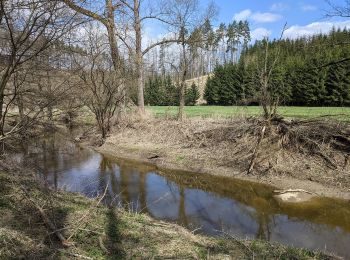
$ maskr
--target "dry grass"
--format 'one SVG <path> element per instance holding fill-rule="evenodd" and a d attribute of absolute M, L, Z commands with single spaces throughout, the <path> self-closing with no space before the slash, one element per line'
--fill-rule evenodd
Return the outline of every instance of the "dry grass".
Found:
<path fill-rule="evenodd" d="M 137 120 L 129 119 L 118 127 L 108 139 L 102 150 L 109 151 L 121 156 L 128 155 L 143 159 L 152 158 L 156 155 L 157 159 L 152 160 L 158 164 L 178 168 L 185 168 L 189 170 L 209 172 L 232 176 L 238 175 L 242 176 L 246 174 L 250 164 L 257 141 L 265 122 L 255 118 L 242 118 L 231 119 L 189 119 L 184 122 L 168 119 L 155 119 Z M 350 190 L 349 140 L 350 134 L 349 124 L 329 121 L 279 121 L 268 125 L 263 139 L 258 149 L 253 174 L 257 176 L 287 176 L 303 180 L 310 180 L 326 185 L 336 186 Z"/>

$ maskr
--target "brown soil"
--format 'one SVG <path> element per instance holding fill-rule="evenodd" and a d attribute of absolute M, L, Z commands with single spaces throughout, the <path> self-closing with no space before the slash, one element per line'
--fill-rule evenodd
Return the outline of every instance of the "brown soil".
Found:
<path fill-rule="evenodd" d="M 114 130 L 103 146 L 97 149 L 101 152 L 108 153 L 117 157 L 133 159 L 149 162 L 160 168 L 180 169 L 223 176 L 228 176 L 272 185 L 282 189 L 302 189 L 326 196 L 350 199 L 350 167 L 348 160 L 349 154 L 343 150 L 332 148 L 330 142 L 318 142 L 320 152 L 314 153 L 307 149 L 300 143 L 285 145 L 286 136 L 279 137 L 272 133 L 268 132 L 263 139 L 258 149 L 254 167 L 251 174 L 247 174 L 260 132 L 256 119 L 193 119 L 182 122 L 162 119 L 130 120 Z M 310 136 L 315 136 L 317 125 L 313 125 L 309 127 L 304 125 L 296 127 L 301 137 Z M 341 126 L 347 134 L 349 126 Z M 295 133 L 292 142 L 298 142 L 295 137 Z M 331 127 L 331 123 L 324 123 Z"/>

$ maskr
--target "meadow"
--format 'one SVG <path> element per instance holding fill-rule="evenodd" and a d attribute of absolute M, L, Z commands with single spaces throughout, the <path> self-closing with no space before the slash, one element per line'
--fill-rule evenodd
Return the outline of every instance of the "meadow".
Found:
<path fill-rule="evenodd" d="M 350 121 L 350 107 L 306 107 L 284 106 L 278 108 L 278 114 L 284 117 L 289 118 L 303 118 L 307 119 L 314 118 L 331 118 L 336 119 L 342 121 Z M 185 106 L 185 112 L 188 117 L 234 117 L 257 116 L 262 114 L 262 108 L 258 106 Z M 174 106 L 147 106 L 145 109 L 156 117 L 175 116 L 178 110 L 178 107 Z"/>

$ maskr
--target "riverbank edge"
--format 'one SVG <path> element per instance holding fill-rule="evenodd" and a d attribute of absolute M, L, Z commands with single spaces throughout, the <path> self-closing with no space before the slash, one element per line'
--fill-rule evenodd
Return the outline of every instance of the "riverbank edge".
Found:
<path fill-rule="evenodd" d="M 342 199 L 346 200 L 350 200 L 350 191 L 333 185 L 326 185 L 313 181 L 294 178 L 289 176 L 281 175 L 282 176 L 270 175 L 262 176 L 250 174 L 251 175 L 237 171 L 232 168 L 228 168 L 224 170 L 219 171 L 214 167 L 205 167 L 199 162 L 192 158 L 191 159 L 191 164 L 184 164 L 176 158 L 182 154 L 173 154 L 170 156 L 162 154 L 162 158 L 152 158 L 157 156 L 158 151 L 151 148 L 146 148 L 142 147 L 132 148 L 110 142 L 106 141 L 101 147 L 91 147 L 96 151 L 106 155 L 121 159 L 134 161 L 147 164 L 155 167 L 159 170 L 166 170 L 192 172 L 200 174 L 206 174 L 214 176 L 219 176 L 265 184 L 276 187 L 276 190 L 301 189 L 315 194 L 319 196 Z"/>
<path fill-rule="evenodd" d="M 50 191 L 32 174 L 28 174 L 29 170 L 23 169 L 19 172 L 0 170 L 0 183 L 3 188 L 0 192 L 0 213 L 2 217 L 0 221 L 0 258 L 21 258 L 60 257 L 60 259 L 132 259 L 140 257 L 144 259 L 157 258 L 205 259 L 226 259 L 230 257 L 234 259 L 248 259 L 261 257 L 267 259 L 279 257 L 285 259 L 333 259 L 333 257 L 319 252 L 314 252 L 259 240 L 243 240 L 232 237 L 214 238 L 196 234 L 176 224 L 153 219 L 146 214 L 136 214 L 123 209 L 114 209 L 97 203 L 99 199 L 90 199 L 80 194 L 61 191 Z M 34 204 L 40 205 L 47 214 L 47 218 L 57 225 L 54 231 L 44 224 L 42 217 Z M 72 246 L 63 246 L 56 236 L 55 230 L 66 238 L 73 234 L 69 242 Z"/>

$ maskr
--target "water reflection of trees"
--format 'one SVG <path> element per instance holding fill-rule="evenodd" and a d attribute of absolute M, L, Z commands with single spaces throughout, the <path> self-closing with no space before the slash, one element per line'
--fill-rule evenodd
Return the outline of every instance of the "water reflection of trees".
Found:
<path fill-rule="evenodd" d="M 288 235 L 289 230 L 285 228 L 285 222 L 276 221 L 276 216 L 279 218 L 285 216 L 287 223 L 293 222 L 301 228 L 300 232 L 307 235 L 315 240 L 315 245 L 322 246 L 322 243 L 334 235 L 329 227 L 320 225 L 312 222 L 312 218 L 313 214 L 300 214 L 302 208 L 296 209 L 290 209 L 291 206 L 280 205 L 269 196 L 270 192 L 264 191 L 259 191 L 259 187 L 248 185 L 242 191 L 241 184 L 237 186 L 226 182 L 226 186 L 237 189 L 230 196 L 226 190 L 221 190 L 219 184 L 216 188 L 213 184 L 208 191 L 206 181 L 201 181 L 197 182 L 190 179 L 173 178 L 163 174 L 156 174 L 152 171 L 152 175 L 163 180 L 159 185 L 163 185 L 162 192 L 157 196 L 160 198 L 165 195 L 163 193 L 169 194 L 168 201 L 175 209 L 177 222 L 187 227 L 199 227 L 203 223 L 209 227 L 220 229 L 220 227 L 224 228 L 229 222 L 230 216 L 226 215 L 217 219 L 212 213 L 206 204 L 206 199 L 204 196 L 204 202 L 196 198 L 188 196 L 188 191 L 198 192 L 202 192 L 213 198 L 228 200 L 234 202 L 235 208 L 238 217 L 237 221 L 242 220 L 245 222 L 237 225 L 245 232 L 245 225 L 249 225 L 249 221 L 254 221 L 253 228 L 256 238 L 270 240 L 279 240 L 294 243 Z M 137 193 L 141 209 L 146 209 L 152 216 L 152 210 L 156 208 L 149 207 L 157 202 L 147 200 L 147 181 L 150 172 L 142 168 L 136 171 L 137 176 L 135 185 L 138 185 Z M 120 181 L 124 190 L 123 201 L 130 202 L 132 195 L 129 190 L 131 173 L 135 174 L 135 168 L 127 164 L 120 167 Z M 229 233 L 235 235 L 238 230 L 229 230 Z M 193 207 L 193 213 L 188 212 L 189 207 Z M 302 221 L 302 217 L 309 218 L 309 221 Z M 291 210 L 291 220 L 287 217 Z M 236 193 L 244 193 L 238 195 L 236 198 Z M 228 214 L 231 212 L 225 212 L 222 214 Z M 320 214 L 319 217 L 321 217 L 326 214 Z"/>
<path fill-rule="evenodd" d="M 199 201 L 196 202 L 196 209 L 195 216 L 189 216 L 186 210 L 186 203 L 188 203 L 188 198 L 186 198 L 186 188 L 190 182 L 183 184 L 158 175 L 160 178 L 164 178 L 164 184 L 167 188 L 168 193 L 170 194 L 172 199 L 169 202 L 178 207 L 177 213 L 178 211 L 177 221 L 181 224 L 188 227 L 199 219 L 206 222 L 213 227 L 217 227 L 221 225 L 211 218 L 210 212 L 207 211 L 206 205 L 198 206 Z M 131 200 L 129 192 L 129 178 L 131 173 L 135 168 L 127 164 L 119 164 L 120 170 L 120 177 L 121 187 L 123 191 L 122 196 L 124 203 L 129 203 Z M 147 189 L 146 180 L 149 172 L 146 170 L 142 171 L 142 168 L 137 171 L 138 177 L 138 196 L 141 209 L 145 209 L 152 214 L 149 208 L 147 208 Z M 251 217 L 257 221 L 258 226 L 257 237 L 267 239 L 270 237 L 269 224 L 269 214 L 262 211 L 257 211 L 258 215 Z M 164 195 L 165 194 L 159 194 L 159 198 Z M 250 186 L 248 190 L 253 190 Z M 247 210 L 242 209 L 242 213 Z M 153 202 L 148 202 L 152 204 Z"/>
<path fill-rule="evenodd" d="M 61 173 L 84 164 L 92 154 L 85 149 L 82 149 L 66 139 L 66 137 L 59 133 L 55 133 L 41 138 L 32 139 L 21 142 L 19 146 L 18 153 L 21 158 L 21 163 L 23 166 L 30 167 L 37 170 L 40 174 L 44 181 L 49 182 L 48 178 L 51 177 L 50 184 L 56 188 L 58 188 L 59 176 Z"/>
<path fill-rule="evenodd" d="M 103 156 L 101 158 L 99 170 L 99 181 L 100 179 L 99 191 L 101 191 L 108 185 L 109 202 L 111 202 L 116 205 L 124 206 L 124 207 L 138 211 L 142 209 L 146 209 L 147 202 L 146 201 L 146 185 L 145 185 L 147 173 L 142 173 L 131 168 L 126 165 L 122 164 L 117 165 L 114 161 L 107 157 Z M 132 182 L 135 182 L 135 185 L 132 185 Z M 135 196 L 136 198 L 136 204 L 135 201 Z M 131 204 L 135 203 L 135 205 Z"/>
<path fill-rule="evenodd" d="M 109 205 L 112 201 L 117 190 L 117 185 L 119 183 L 115 180 L 114 175 L 114 165 L 111 161 L 107 160 L 102 156 L 100 162 L 98 173 L 98 186 L 97 190 L 98 194 L 102 194 L 106 188 L 108 189 L 106 195 L 104 199 L 106 204 L 107 202 Z"/>

